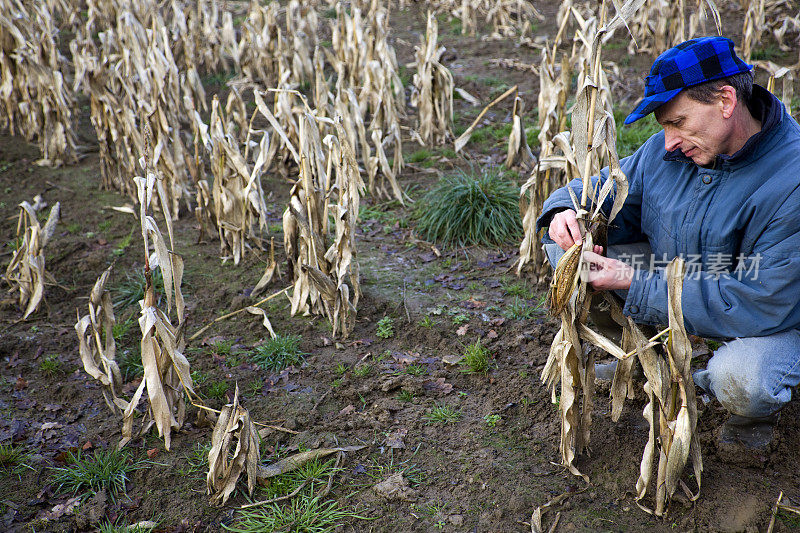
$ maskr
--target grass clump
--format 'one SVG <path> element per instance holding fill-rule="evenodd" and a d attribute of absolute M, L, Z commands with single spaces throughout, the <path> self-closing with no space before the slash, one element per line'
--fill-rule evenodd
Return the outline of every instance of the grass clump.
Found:
<path fill-rule="evenodd" d="M 207 388 L 207 394 L 209 398 L 218 399 L 222 399 L 225 395 L 229 388 L 229 383 L 221 381 L 216 381 L 209 384 Z"/>
<path fill-rule="evenodd" d="M 57 486 L 57 492 L 68 493 L 79 495 L 84 498 L 104 490 L 110 499 L 115 503 L 119 496 L 125 494 L 129 474 L 143 466 L 138 462 L 133 462 L 127 452 L 110 449 L 96 451 L 92 456 L 83 455 L 80 450 L 76 453 L 67 452 L 67 466 L 55 468 L 55 475 L 54 482 Z"/>
<path fill-rule="evenodd" d="M 276 338 L 267 340 L 262 344 L 256 348 L 254 352 L 250 354 L 250 360 L 264 370 L 275 371 L 280 371 L 289 366 L 302 364 L 307 354 L 300 350 L 300 345 L 301 337 L 294 335 L 278 335 Z"/>
<path fill-rule="evenodd" d="M 517 320 L 531 319 L 544 314 L 543 302 L 534 306 L 529 304 L 527 301 L 516 296 L 509 305 L 504 309 L 503 314 L 506 318 Z"/>
<path fill-rule="evenodd" d="M 481 344 L 480 340 L 465 347 L 464 356 L 460 363 L 462 366 L 462 372 L 467 373 L 484 373 L 488 372 L 489 366 L 489 354 L 488 349 Z"/>
<path fill-rule="evenodd" d="M 386 339 L 393 337 L 394 333 L 393 326 L 393 318 L 386 316 L 377 322 L 377 330 L 376 335 L 381 338 Z"/>
<path fill-rule="evenodd" d="M 56 354 L 52 354 L 45 357 L 39 366 L 40 371 L 44 374 L 51 377 L 57 375 L 63 371 L 61 362 Z"/>
<path fill-rule="evenodd" d="M 29 455 L 18 447 L 16 447 L 12 444 L 4 444 L 0 446 L 0 473 L 6 475 L 11 474 L 15 475 L 21 473 L 26 468 L 32 468 L 26 463 L 29 459 Z"/>
<path fill-rule="evenodd" d="M 126 273 L 126 278 L 112 288 L 112 294 L 114 294 L 113 303 L 114 307 L 124 308 L 137 303 L 144 298 L 144 292 L 146 283 L 144 269 L 137 269 L 132 273 Z M 151 271 L 155 292 L 158 299 L 165 293 L 163 278 L 160 268 Z"/>
<path fill-rule="evenodd" d="M 422 417 L 426 424 L 448 424 L 457 422 L 461 417 L 461 412 L 447 405 L 441 404 L 431 409 L 428 413 Z"/>
<path fill-rule="evenodd" d="M 459 171 L 440 180 L 436 187 L 422 198 L 417 212 L 418 218 L 418 229 L 425 239 L 460 245 L 470 245 L 474 244 L 493 245 L 519 241 L 523 236 L 518 204 L 519 189 L 515 184 L 501 178 L 498 173 L 493 171 L 469 172 Z"/>
<path fill-rule="evenodd" d="M 143 364 L 140 354 L 140 350 L 137 346 L 135 349 L 127 349 L 123 351 L 118 361 L 118 365 L 124 382 L 128 382 L 137 377 L 143 375 L 144 371 Z"/>

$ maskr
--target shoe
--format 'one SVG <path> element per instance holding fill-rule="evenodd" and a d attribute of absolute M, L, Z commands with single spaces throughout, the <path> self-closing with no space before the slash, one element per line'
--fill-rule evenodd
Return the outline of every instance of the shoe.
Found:
<path fill-rule="evenodd" d="M 774 438 L 779 414 L 776 413 L 767 417 L 759 418 L 750 418 L 737 415 L 733 415 L 721 426 L 719 438 L 720 443 L 730 445 L 740 445 L 756 452 L 768 452 Z"/>

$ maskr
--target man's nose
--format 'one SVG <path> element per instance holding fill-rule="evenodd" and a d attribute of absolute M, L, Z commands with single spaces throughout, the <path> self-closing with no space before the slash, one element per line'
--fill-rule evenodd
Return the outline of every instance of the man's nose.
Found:
<path fill-rule="evenodd" d="M 672 128 L 664 128 L 665 136 L 665 150 L 669 152 L 676 150 L 680 145 L 682 141 L 679 135 L 676 134 Z"/>

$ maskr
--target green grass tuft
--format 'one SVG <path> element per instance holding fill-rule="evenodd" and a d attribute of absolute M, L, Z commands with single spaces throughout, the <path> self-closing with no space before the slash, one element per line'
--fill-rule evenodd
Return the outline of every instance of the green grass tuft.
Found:
<path fill-rule="evenodd" d="M 489 354 L 488 349 L 481 344 L 480 340 L 465 347 L 464 356 L 460 363 L 462 367 L 462 372 L 467 373 L 484 373 L 488 372 L 489 366 Z"/>
<path fill-rule="evenodd" d="M 461 419 L 461 412 L 447 405 L 438 404 L 422 417 L 427 425 L 440 423 L 445 424 L 454 423 Z"/>
<path fill-rule="evenodd" d="M 250 360 L 264 370 L 275 371 L 280 371 L 289 366 L 302 364 L 307 354 L 300 350 L 300 345 L 301 337 L 294 335 L 278 335 L 276 338 L 267 340 L 261 345 L 256 348 L 254 352 L 250 354 Z"/>
<path fill-rule="evenodd" d="M 144 298 L 144 292 L 146 284 L 144 269 L 137 269 L 132 273 L 126 273 L 126 278 L 111 289 L 111 293 L 114 294 L 113 303 L 114 307 L 119 307 L 124 308 L 137 303 Z M 163 277 L 160 268 L 152 271 L 152 278 L 156 294 L 159 299 L 164 293 L 164 286 Z"/>
<path fill-rule="evenodd" d="M 75 454 L 68 452 L 67 457 L 67 466 L 54 468 L 55 474 L 54 482 L 57 486 L 57 492 L 78 495 L 84 498 L 104 490 L 113 503 L 121 495 L 125 494 L 129 474 L 135 470 L 142 467 L 141 463 L 132 461 L 127 452 L 110 449 L 95 451 L 92 456 L 83 455 L 80 450 Z"/>
<path fill-rule="evenodd" d="M 474 244 L 493 245 L 519 241 L 523 236 L 518 204 L 519 188 L 514 184 L 501 178 L 496 172 L 484 171 L 479 173 L 462 171 L 442 178 L 436 187 L 421 199 L 417 212 L 419 232 L 428 240 L 432 240 L 460 245 L 470 245 Z"/>

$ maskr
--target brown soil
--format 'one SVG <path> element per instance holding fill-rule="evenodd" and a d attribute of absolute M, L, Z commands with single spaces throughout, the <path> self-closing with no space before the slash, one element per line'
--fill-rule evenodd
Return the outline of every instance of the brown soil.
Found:
<path fill-rule="evenodd" d="M 560 511 L 558 531 L 764 531 L 779 491 L 800 501 L 800 402 L 793 400 L 784 411 L 774 451 L 748 461 L 717 449 L 715 435 L 726 414 L 717 403 L 699 404 L 704 467 L 701 499 L 693 503 L 677 497 L 665 519 L 653 518 L 634 505 L 633 490 L 647 433 L 641 418 L 642 398 L 629 402 L 619 423 L 612 423 L 602 393 L 597 397 L 590 455 L 579 458 L 578 467 L 592 479 L 588 485 L 558 466 L 559 419 L 549 393 L 538 379 L 558 324 L 542 314 L 525 321 L 507 316 L 512 299 L 502 288 L 511 281 L 517 248 L 447 250 L 438 258 L 405 227 L 412 210 L 394 207 L 391 222 L 363 221 L 357 238 L 363 290 L 356 329 L 345 343 L 331 342 L 329 325 L 321 318 L 290 317 L 285 299 L 267 307 L 276 331 L 301 335 L 306 363 L 275 375 L 249 364 L 247 354 L 266 337 L 258 318 L 246 315 L 221 322 L 186 350 L 193 368 L 209 378 L 200 390 L 207 394 L 211 383 L 231 384 L 224 398 L 207 400 L 215 409 L 230 400 L 235 382 L 243 389 L 243 402 L 256 421 L 271 421 L 299 433 L 272 432 L 263 439 L 262 460 L 270 463 L 275 453 L 324 446 L 363 444 L 365 448 L 347 455 L 331 497 L 369 520 L 350 520 L 342 531 L 528 531 L 532 511 L 561 493 L 570 495 L 544 516 L 548 525 Z M 211 507 L 205 494 L 205 471 L 188 473 L 188 459 L 195 445 L 210 442 L 210 428 L 188 422 L 174 437 L 170 453 L 153 433 L 128 445 L 136 459 L 151 461 L 129 479 L 126 498 L 115 504 L 101 494 L 55 520 L 44 518 L 69 499 L 53 483 L 53 467 L 62 466 L 65 451 L 113 447 L 119 439 L 119 421 L 111 416 L 99 388 L 81 368 L 74 327 L 76 309 L 83 313 L 94 280 L 114 261 L 113 288 L 142 263 L 141 243 L 134 236 L 128 248 L 118 251 L 136 223 L 131 216 L 108 209 L 129 201 L 117 193 L 98 190 L 100 175 L 97 153 L 91 153 L 77 165 L 55 170 L 33 166 L 39 150 L 20 139 L 0 135 L 0 237 L 4 243 L 14 238 L 17 204 L 40 193 L 48 203 L 62 202 L 62 223 L 46 251 L 47 268 L 59 283 L 47 289 L 44 309 L 23 323 L 13 305 L 0 310 L 0 444 L 13 444 L 29 453 L 29 469 L 0 476 L 0 529 L 10 531 L 75 531 L 96 529 L 99 518 L 131 523 L 158 518 L 160 531 L 218 531 L 235 519 L 234 507 L 246 501 L 240 492 L 224 507 Z M 184 214 L 175 226 L 177 247 L 187 263 L 184 285 L 190 334 L 222 313 L 244 306 L 265 265 L 262 255 L 251 254 L 238 266 L 220 264 L 217 241 L 199 243 L 193 218 Z M 484 80 L 489 77 L 518 85 L 530 109 L 536 104 L 537 76 L 487 65 L 488 58 L 512 57 L 530 63 L 538 62 L 538 52 L 506 42 L 487 42 L 454 34 L 444 22 L 439 31 L 457 84 L 486 102 L 492 89 Z M 410 61 L 424 23 L 423 10 L 414 5 L 409 12 L 392 14 L 400 63 Z M 488 374 L 469 375 L 441 361 L 479 338 L 492 352 L 492 364 Z M 385 501 L 373 491 L 378 464 L 387 473 L 414 466 L 409 501 Z M 634 98 L 651 59 L 635 55 L 623 63 L 624 46 L 605 55 L 619 62 Z M 465 163 L 441 160 L 435 170 L 411 169 L 403 177 L 401 186 L 425 189 L 449 166 Z M 271 196 L 271 223 L 279 223 L 288 191 L 285 180 L 266 178 L 264 188 Z M 118 322 L 135 320 L 118 347 L 118 359 L 137 347 L 136 305 L 116 309 Z M 503 141 L 468 147 L 469 158 L 488 163 L 502 160 Z M 453 424 L 429 424 L 423 416 L 442 403 L 460 411 L 461 419 Z M 376 335 L 376 322 L 385 316 L 393 318 L 395 335 L 385 340 Z M 541 7 L 547 19 L 538 30 L 554 35 L 555 1 Z M 93 134 L 85 108 L 80 121 L 80 137 L 91 147 Z M 215 352 L 214 340 L 232 341 L 232 358 Z M 42 362 L 53 354 L 61 364 L 55 373 L 43 373 Z M 456 100 L 465 127 L 477 111 Z M 372 365 L 372 372 L 360 378 L 352 369 L 360 360 Z M 507 123 L 508 106 L 500 106 L 488 119 Z M 778 520 L 775 531 L 785 531 L 799 523 L 787 517 Z M 390 449 L 386 439 L 403 433 L 404 448 Z M 466 315 L 466 333 L 459 335 L 453 316 Z M 420 376 L 405 372 L 410 357 L 422 368 Z M 502 417 L 494 427 L 484 420 L 490 413 Z M 414 393 L 411 402 L 397 399 L 402 390 Z M 129 395 L 141 378 L 133 376 L 126 386 Z M 277 291 L 289 282 L 275 280 L 268 290 Z M 419 323 L 427 315 L 434 321 L 432 328 Z M 1 249 L 4 264 L 10 257 L 10 247 Z M 526 302 L 534 307 L 541 293 Z M 348 365 L 341 376 L 336 366 Z"/>

